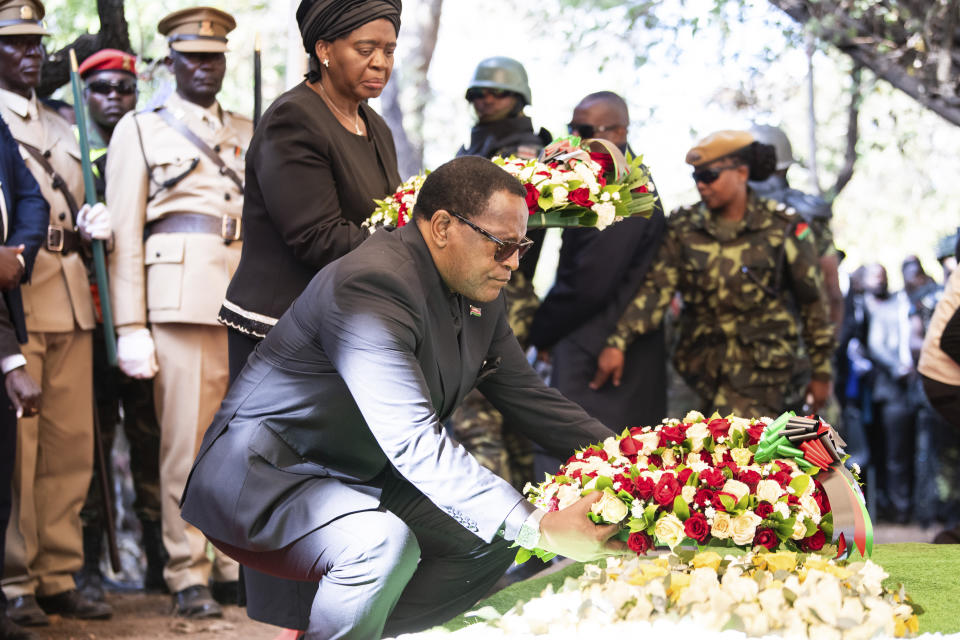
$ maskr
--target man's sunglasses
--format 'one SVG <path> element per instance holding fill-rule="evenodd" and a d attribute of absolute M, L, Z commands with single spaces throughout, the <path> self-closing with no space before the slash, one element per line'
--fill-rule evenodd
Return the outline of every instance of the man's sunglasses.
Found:
<path fill-rule="evenodd" d="M 620 128 L 626 126 L 617 124 L 613 125 L 599 126 L 573 122 L 567 124 L 568 133 L 572 135 L 579 135 L 585 138 L 594 138 L 596 133 L 600 133 Z"/>
<path fill-rule="evenodd" d="M 479 88 L 470 88 L 466 94 L 466 99 L 471 102 L 483 98 L 490 96 L 498 99 L 502 99 L 512 94 L 510 91 L 501 89 Z"/>
<path fill-rule="evenodd" d="M 448 210 L 451 215 L 470 227 L 490 240 L 497 245 L 494 255 L 495 262 L 504 262 L 511 258 L 514 253 L 518 253 L 518 259 L 522 257 L 533 245 L 534 241 L 526 237 L 517 242 L 507 241 L 503 241 L 461 215 Z"/>
<path fill-rule="evenodd" d="M 692 174 L 695 183 L 711 184 L 717 180 L 724 171 L 737 168 L 738 165 L 729 165 L 710 169 L 695 170 Z"/>
<path fill-rule="evenodd" d="M 87 84 L 87 88 L 93 93 L 101 95 L 108 95 L 114 91 L 120 95 L 133 95 L 136 91 L 136 80 L 116 80 L 112 81 L 100 80 L 96 80 Z"/>

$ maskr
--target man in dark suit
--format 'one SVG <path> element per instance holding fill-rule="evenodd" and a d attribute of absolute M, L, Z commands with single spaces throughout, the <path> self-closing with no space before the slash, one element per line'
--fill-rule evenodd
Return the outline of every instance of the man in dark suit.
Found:
<path fill-rule="evenodd" d="M 39 408 L 40 388 L 25 370 L 26 361 L 18 345 L 27 341 L 22 300 L 18 284 L 29 279 L 35 257 L 44 239 L 50 212 L 37 183 L 25 165 L 5 122 L 0 118 L 0 231 L 4 244 L 0 249 L 0 367 L 4 377 L 4 384 L 0 386 L 0 575 L 2 575 L 6 530 L 10 516 L 11 482 L 16 450 L 16 425 L 18 415 L 35 416 Z M 0 589 L 0 640 L 24 640 L 35 637 L 17 625 L 6 614 L 6 599 Z"/>
<path fill-rule="evenodd" d="M 391 233 L 380 231 L 353 252 L 323 268 L 252 354 L 206 434 L 184 494 L 182 515 L 222 550 L 254 569 L 293 579 L 319 581 L 306 638 L 372 638 L 427 628 L 467 609 L 488 591 L 512 561 L 511 541 L 582 559 L 623 552 L 622 542 L 609 540 L 617 526 L 595 526 L 585 516 L 596 496 L 588 496 L 562 512 L 539 512 L 506 482 L 484 468 L 446 434 L 441 423 L 475 386 L 521 431 L 559 457 L 612 432 L 543 383 L 528 364 L 507 322 L 502 292 L 527 245 L 525 193 L 517 180 L 483 158 L 461 157 L 432 172 L 420 191 L 412 223 Z"/>
<path fill-rule="evenodd" d="M 564 229 L 555 283 L 537 311 L 531 329 L 531 342 L 541 353 L 548 352 L 553 366 L 552 382 L 565 396 L 578 403 L 592 416 L 615 429 L 656 424 L 666 416 L 666 352 L 662 327 L 643 335 L 630 347 L 629 366 L 619 386 L 609 385 L 597 390 L 589 387 L 596 369 L 596 359 L 606 344 L 606 340 L 642 282 L 661 242 L 666 224 L 662 205 L 658 195 L 651 218 L 629 218 L 602 231 L 594 229 Z M 626 153 L 629 116 L 625 100 L 611 92 L 600 92 L 586 96 L 576 107 L 569 128 L 571 133 L 587 138 L 607 139 Z M 555 470 L 555 463 L 536 472 Z"/>

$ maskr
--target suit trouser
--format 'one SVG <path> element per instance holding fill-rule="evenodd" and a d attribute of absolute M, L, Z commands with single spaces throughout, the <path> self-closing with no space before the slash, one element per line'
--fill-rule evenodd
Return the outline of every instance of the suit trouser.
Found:
<path fill-rule="evenodd" d="M 488 544 L 469 532 L 407 482 L 388 471 L 382 494 L 380 510 L 352 512 L 324 525 L 277 551 L 252 552 L 218 542 L 214 543 L 247 566 L 285 578 L 319 582 L 306 633 L 306 640 L 348 639 L 367 640 L 423 630 L 460 614 L 481 599 L 504 573 L 516 554 L 510 543 L 498 537 Z"/>
<path fill-rule="evenodd" d="M 92 331 L 77 330 L 73 332 L 51 333 L 30 332 L 22 350 L 27 360 L 26 370 L 42 387 L 42 405 L 38 417 L 21 419 L 18 428 L 18 447 L 13 485 L 13 504 L 8 529 L 3 588 L 8 598 L 31 594 L 52 595 L 75 588 L 73 573 L 81 568 L 83 557 L 80 512 L 91 479 L 93 459 Z"/>
<path fill-rule="evenodd" d="M 216 553 L 212 565 L 206 554 L 206 540 L 202 533 L 180 517 L 179 502 L 194 459 L 206 430 L 225 396 L 228 384 L 227 330 L 221 326 L 173 323 L 153 324 L 152 333 L 155 341 L 159 368 L 155 381 L 155 401 L 161 430 L 160 451 L 161 516 L 164 545 L 170 557 L 163 574 L 170 591 L 176 592 L 195 585 L 206 585 L 211 573 L 215 581 L 237 581 L 237 564 L 220 553 Z"/>

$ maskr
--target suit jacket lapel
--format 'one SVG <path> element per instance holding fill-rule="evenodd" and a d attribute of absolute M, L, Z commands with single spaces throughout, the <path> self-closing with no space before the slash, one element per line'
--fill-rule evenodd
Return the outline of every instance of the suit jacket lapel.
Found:
<path fill-rule="evenodd" d="M 428 333 L 423 339 L 431 344 L 434 361 L 438 371 L 441 389 L 431 389 L 432 393 L 440 391 L 440 407 L 434 396 L 434 405 L 441 419 L 446 419 L 458 402 L 462 375 L 460 348 L 457 335 L 451 318 L 449 291 L 440 276 L 416 224 L 409 224 L 394 232 L 400 234 L 416 264 L 417 273 L 424 274 L 423 279 L 427 301 L 427 312 L 429 316 Z"/>

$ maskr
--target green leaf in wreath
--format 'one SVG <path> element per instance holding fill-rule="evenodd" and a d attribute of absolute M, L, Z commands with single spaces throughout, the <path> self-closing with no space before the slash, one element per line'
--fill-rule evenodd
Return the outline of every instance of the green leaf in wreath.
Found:
<path fill-rule="evenodd" d="M 811 476 L 804 474 L 802 474 L 795 477 L 791 482 L 789 486 L 793 489 L 796 496 L 799 497 L 806 491 L 811 481 Z"/>
<path fill-rule="evenodd" d="M 533 557 L 533 553 L 529 550 L 524 547 L 519 548 L 515 558 L 515 563 L 519 565 L 524 563 Z"/>

